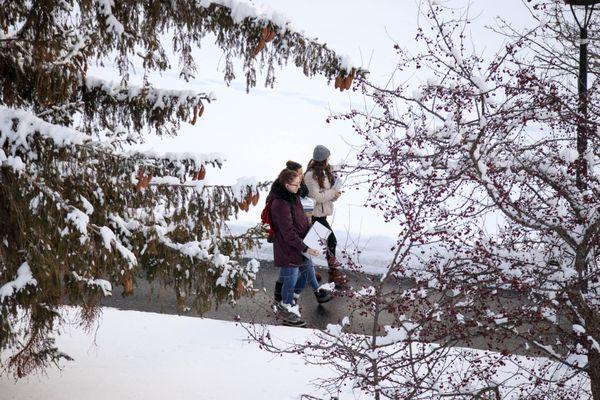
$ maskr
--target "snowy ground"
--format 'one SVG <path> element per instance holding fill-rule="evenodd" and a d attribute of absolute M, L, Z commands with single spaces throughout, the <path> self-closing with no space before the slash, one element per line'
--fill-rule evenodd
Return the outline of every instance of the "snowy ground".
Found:
<path fill-rule="evenodd" d="M 275 357 L 259 349 L 257 345 L 245 341 L 247 335 L 241 327 L 232 322 L 120 310 L 105 308 L 100 326 L 89 335 L 77 328 L 70 328 L 56 339 L 58 346 L 76 360 L 65 364 L 63 370 L 50 369 L 47 376 L 35 376 L 16 382 L 6 377 L 0 378 L 0 400 L 77 400 L 138 399 L 142 400 L 183 399 L 298 399 L 300 394 L 314 392 L 309 381 L 329 372 L 321 367 L 307 366 L 299 356 Z M 312 334 L 311 330 L 273 326 L 272 333 L 283 340 L 303 340 Z M 75 320 L 75 313 L 71 309 L 64 315 L 70 320 Z"/>
<path fill-rule="evenodd" d="M 104 400 L 109 399 L 152 400 L 175 399 L 180 400 L 195 399 L 299 399 L 303 393 L 330 398 L 323 392 L 319 392 L 311 383 L 314 379 L 328 377 L 333 373 L 325 367 L 308 365 L 297 355 L 273 356 L 246 340 L 247 335 L 243 328 L 232 322 L 104 308 L 100 326 L 89 334 L 74 327 L 68 328 L 57 337 L 57 345 L 76 361 L 64 363 L 62 370 L 52 369 L 47 371 L 47 376 L 33 376 L 16 382 L 6 376 L 0 377 L 0 400 Z M 272 336 L 281 342 L 303 341 L 313 336 L 316 331 L 278 326 L 269 328 Z M 369 398 L 347 386 L 339 394 L 339 399 L 354 400 Z M 509 365 L 497 374 L 497 380 L 508 379 L 507 386 L 520 380 L 512 376 L 515 368 Z M 468 365 L 455 365 L 448 368 L 448 375 L 469 369 Z M 76 321 L 76 313 L 67 307 L 62 313 L 68 321 Z M 535 359 L 521 358 L 523 363 L 535 363 Z"/>

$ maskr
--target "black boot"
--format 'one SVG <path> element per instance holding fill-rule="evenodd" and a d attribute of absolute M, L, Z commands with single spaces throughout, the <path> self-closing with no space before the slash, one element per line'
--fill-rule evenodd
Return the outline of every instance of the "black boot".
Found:
<path fill-rule="evenodd" d="M 318 289 L 320 290 L 314 292 L 317 300 L 319 304 L 325 303 L 331 300 L 333 297 L 330 291 L 323 289 Z"/>
<path fill-rule="evenodd" d="M 274 295 L 274 299 L 276 303 L 280 303 L 282 299 L 281 294 L 282 286 L 282 282 L 276 281 L 275 286 Z"/>

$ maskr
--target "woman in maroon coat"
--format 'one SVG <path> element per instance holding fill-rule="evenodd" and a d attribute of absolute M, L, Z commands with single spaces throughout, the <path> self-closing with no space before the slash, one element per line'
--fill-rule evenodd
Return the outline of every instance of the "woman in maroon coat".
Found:
<path fill-rule="evenodd" d="M 321 252 L 316 249 L 309 249 L 302 240 L 310 228 L 310 223 L 304 212 L 300 199 L 297 193 L 301 183 L 301 178 L 298 173 L 286 168 L 280 174 L 272 189 L 270 210 L 271 224 L 274 231 L 273 243 L 274 259 L 274 265 L 280 269 L 279 281 L 281 285 L 281 302 L 277 304 L 278 313 L 283 317 L 284 324 L 295 326 L 304 326 L 306 323 L 300 319 L 298 312 L 294 308 L 294 294 L 299 295 L 308 281 L 311 286 L 319 303 L 331 300 L 330 291 L 320 290 L 316 278 L 313 264 L 304 254 L 318 256 Z"/>

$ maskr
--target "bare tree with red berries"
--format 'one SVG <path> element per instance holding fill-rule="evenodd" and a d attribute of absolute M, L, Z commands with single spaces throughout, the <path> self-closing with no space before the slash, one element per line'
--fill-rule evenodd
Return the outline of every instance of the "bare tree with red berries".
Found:
<path fill-rule="evenodd" d="M 286 347 L 283 351 L 303 352 L 308 361 L 334 367 L 333 377 L 322 380 L 322 386 L 333 391 L 346 383 L 372 394 L 374 398 L 565 399 L 600 398 L 600 289 L 598 264 L 600 239 L 600 174 L 598 93 L 596 81 L 588 89 L 586 113 L 582 113 L 576 80 L 553 69 L 551 62 L 536 64 L 529 40 L 537 40 L 538 27 L 513 39 L 492 57 L 484 57 L 472 49 L 468 33 L 469 20 L 457 10 L 446 9 L 431 1 L 426 9 L 427 24 L 420 27 L 417 38 L 425 50 L 414 57 L 396 45 L 399 68 L 390 83 L 411 75 L 410 82 L 382 87 L 367 80 L 360 80 L 363 95 L 372 102 L 339 118 L 349 118 L 364 142 L 352 172 L 357 180 L 370 184 L 368 206 L 382 210 L 386 221 L 402 226 L 392 263 L 384 276 L 353 294 L 354 307 L 341 325 L 331 325 L 309 342 Z M 254 330 L 253 335 L 271 351 L 282 351 L 282 346 L 263 331 Z M 352 318 L 360 313 L 372 316 L 370 330 L 357 329 Z M 577 136 L 584 133 L 588 147 L 578 151 Z M 583 174 L 577 172 L 582 161 L 587 165 Z M 415 85 L 415 75 L 423 84 Z"/>

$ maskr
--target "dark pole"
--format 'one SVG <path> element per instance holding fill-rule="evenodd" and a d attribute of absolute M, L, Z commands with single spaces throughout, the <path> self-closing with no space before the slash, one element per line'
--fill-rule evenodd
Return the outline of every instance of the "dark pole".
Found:
<path fill-rule="evenodd" d="M 579 119 L 577 127 L 577 144 L 578 158 L 576 164 L 576 184 L 579 190 L 583 191 L 587 188 L 586 179 L 588 171 L 587 161 L 584 156 L 587 149 L 588 141 L 588 129 L 587 125 L 588 107 L 587 84 L 588 56 L 587 52 L 588 44 L 588 29 L 595 6 L 600 0 L 564 0 L 570 7 L 571 11 L 580 30 L 578 87 L 579 105 Z M 573 7 L 583 7 L 585 11 L 583 19 L 579 19 Z"/>
<path fill-rule="evenodd" d="M 587 76 L 588 64 L 588 28 L 595 5 L 599 0 L 564 0 L 570 7 L 573 15 L 580 29 L 579 58 L 578 87 L 579 116 L 577 124 L 577 144 L 578 158 L 576 162 L 576 185 L 579 190 L 583 192 L 587 189 L 587 181 L 588 166 L 585 158 L 585 154 L 588 144 L 588 126 L 587 122 L 588 112 Z M 588 273 L 588 263 L 584 260 L 582 265 L 578 266 L 577 269 L 581 284 L 581 289 L 585 294 L 588 290 L 588 283 L 585 277 Z M 583 20 L 579 20 L 573 6 L 585 6 L 585 12 Z"/>
<path fill-rule="evenodd" d="M 571 11 L 580 30 L 579 57 L 578 89 L 579 105 L 579 118 L 577 126 L 577 144 L 578 158 L 576 164 L 576 184 L 579 190 L 583 191 L 587 188 L 586 179 L 588 171 L 587 161 L 584 156 L 587 149 L 588 139 L 587 125 L 588 107 L 587 84 L 588 56 L 588 28 L 594 9 L 595 4 L 600 2 L 600 0 L 564 0 L 570 7 Z M 585 13 L 581 21 L 573 8 L 577 6 L 584 7 Z"/>
<path fill-rule="evenodd" d="M 588 106 L 587 91 L 587 72 L 588 68 L 587 51 L 588 33 L 586 24 L 580 26 L 580 46 L 579 63 L 578 86 L 579 104 L 580 120 L 577 129 L 577 146 L 578 156 L 576 174 L 576 181 L 577 187 L 581 190 L 585 190 L 587 186 L 583 178 L 587 176 L 587 161 L 583 155 L 587 149 L 587 110 Z"/>

